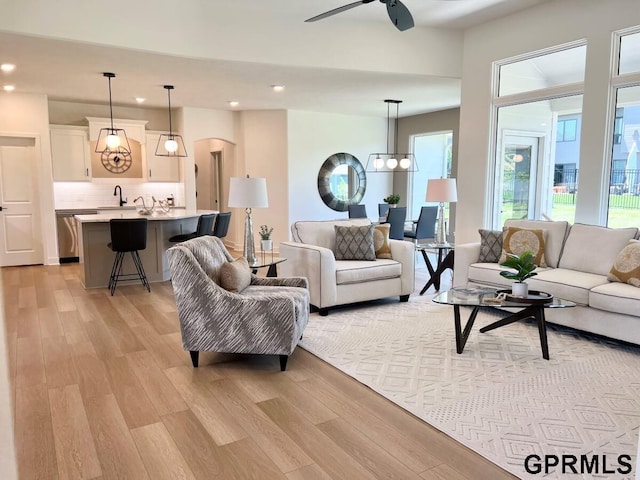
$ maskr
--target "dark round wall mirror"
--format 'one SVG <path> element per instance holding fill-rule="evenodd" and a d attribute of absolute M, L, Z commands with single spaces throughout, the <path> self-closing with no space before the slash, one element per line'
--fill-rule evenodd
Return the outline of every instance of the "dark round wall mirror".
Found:
<path fill-rule="evenodd" d="M 318 191 L 324 203 L 330 208 L 336 211 L 347 211 L 350 204 L 358 204 L 362 201 L 366 188 L 366 176 L 364 168 L 357 158 L 350 154 L 346 153 L 336 153 L 327 158 L 321 167 L 318 176 Z"/>

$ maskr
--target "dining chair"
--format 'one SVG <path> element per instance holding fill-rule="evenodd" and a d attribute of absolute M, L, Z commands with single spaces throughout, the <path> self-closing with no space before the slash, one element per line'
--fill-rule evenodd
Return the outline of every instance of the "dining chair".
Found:
<path fill-rule="evenodd" d="M 362 204 L 349 204 L 348 207 L 348 214 L 349 218 L 367 218 L 366 210 L 366 206 Z"/>
<path fill-rule="evenodd" d="M 435 237 L 436 224 L 438 212 L 438 206 L 422 206 L 417 222 L 413 224 L 413 229 L 404 231 L 404 237 L 413 239 L 416 243 L 418 239 L 427 239 Z"/>
<path fill-rule="evenodd" d="M 387 221 L 390 225 L 389 239 L 404 240 L 404 225 L 406 217 L 406 207 L 396 207 L 394 208 L 390 208 L 388 212 Z"/>

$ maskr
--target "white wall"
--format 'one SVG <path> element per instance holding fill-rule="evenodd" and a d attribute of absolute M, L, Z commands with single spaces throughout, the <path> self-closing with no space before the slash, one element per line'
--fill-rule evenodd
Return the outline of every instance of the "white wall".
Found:
<path fill-rule="evenodd" d="M 347 218 L 347 213 L 332 210 L 324 204 L 317 190 L 317 176 L 321 166 L 326 159 L 333 154 L 343 152 L 352 154 L 366 167 L 369 154 L 386 150 L 386 118 L 378 118 L 296 111 L 288 111 L 288 133 L 289 157 L 288 183 L 289 195 L 289 224 L 299 220 Z M 388 173 L 367 173 L 367 186 L 363 200 L 370 219 L 377 220 L 378 204 L 392 190 L 392 175 Z"/>
<path fill-rule="evenodd" d="M 40 207 L 42 239 L 45 264 L 54 264 L 58 262 L 53 193 L 48 111 L 47 99 L 46 95 L 26 94 L 14 93 L 0 93 L 0 135 L 8 135 L 31 136 L 36 138 L 36 147 L 39 147 L 37 163 L 38 178 L 37 176 Z"/>
<path fill-rule="evenodd" d="M 85 103 L 56 101 L 49 99 L 48 103 L 49 109 L 49 120 L 50 124 L 70 125 L 81 126 L 87 126 L 88 122 L 85 117 L 109 118 L 109 109 L 108 104 L 104 105 Z M 113 118 L 147 121 L 145 126 L 146 130 L 158 130 L 163 131 L 168 130 L 169 125 L 167 109 L 113 106 Z"/>
<path fill-rule="evenodd" d="M 603 189 L 602 174 L 605 164 L 609 161 L 605 138 L 608 113 L 612 31 L 640 24 L 640 11 L 637 0 L 565 0 L 561 2 L 549 2 L 522 12 L 490 22 L 465 31 L 460 126 L 460 139 L 458 173 L 458 196 L 456 227 L 456 242 L 478 241 L 477 228 L 489 225 L 489 205 L 486 201 L 487 192 L 493 189 L 493 178 L 489 178 L 492 115 L 491 108 L 492 62 L 524 53 L 586 38 L 588 47 L 583 110 L 583 132 L 581 144 L 580 192 L 591 192 L 581 196 L 576 211 L 576 222 L 602 223 L 600 199 Z"/>

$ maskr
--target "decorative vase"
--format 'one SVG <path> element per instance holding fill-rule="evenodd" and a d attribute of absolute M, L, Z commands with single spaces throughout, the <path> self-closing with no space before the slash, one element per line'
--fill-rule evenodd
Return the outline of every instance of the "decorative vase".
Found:
<path fill-rule="evenodd" d="M 273 248 L 273 243 L 271 239 L 265 240 L 264 239 L 260 241 L 262 251 L 271 251 Z"/>
<path fill-rule="evenodd" d="M 389 207 L 392 208 L 396 208 L 397 206 L 397 204 L 389 204 Z"/>
<path fill-rule="evenodd" d="M 516 282 L 512 283 L 512 295 L 517 297 L 526 298 L 528 295 L 528 284 L 524 282 Z"/>

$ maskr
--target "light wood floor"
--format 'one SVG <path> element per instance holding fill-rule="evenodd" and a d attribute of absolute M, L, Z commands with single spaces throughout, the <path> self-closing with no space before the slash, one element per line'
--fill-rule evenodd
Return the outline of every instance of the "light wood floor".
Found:
<path fill-rule="evenodd" d="M 329 479 L 444 479 L 515 478 L 377 394 L 299 347 L 290 358 L 286 372 L 280 373 L 277 357 L 200 354 L 200 368 L 192 369 L 188 353 L 183 352 L 171 283 L 153 284 L 149 294 L 140 286 L 119 287 L 113 298 L 106 289 L 85 290 L 79 282 L 77 265 L 2 268 L 9 373 L 14 407 L 15 438 L 20 479 L 100 478 L 105 479 L 277 479 L 300 480 Z M 424 284 L 424 273 L 416 279 L 418 285 Z"/>

